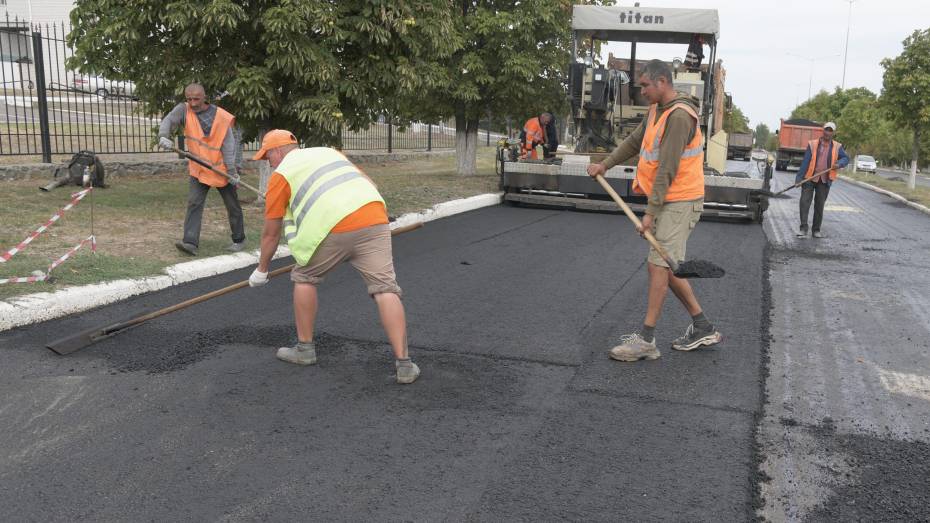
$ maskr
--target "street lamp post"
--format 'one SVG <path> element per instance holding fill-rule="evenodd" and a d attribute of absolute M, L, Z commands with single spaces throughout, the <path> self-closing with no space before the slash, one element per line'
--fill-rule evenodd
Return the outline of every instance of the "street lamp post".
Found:
<path fill-rule="evenodd" d="M 809 87 L 808 97 L 808 101 L 810 100 L 812 91 L 812 86 L 813 66 L 815 61 L 821 60 L 829 58 L 838 57 L 838 54 L 816 57 L 811 57 L 803 56 L 791 53 L 787 53 L 788 55 L 805 60 L 809 60 L 810 64 Z"/>
<path fill-rule="evenodd" d="M 841 84 L 842 89 L 845 89 L 845 79 L 847 62 L 848 48 L 849 39 L 851 23 L 851 14 L 852 4 L 857 0 L 844 0 L 849 3 L 848 19 L 846 39 L 844 51 L 844 60 L 843 67 L 842 86 Z"/>

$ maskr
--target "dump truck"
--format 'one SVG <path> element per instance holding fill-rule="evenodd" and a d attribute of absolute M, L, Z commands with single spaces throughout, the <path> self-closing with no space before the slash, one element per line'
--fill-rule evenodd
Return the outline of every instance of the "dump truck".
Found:
<path fill-rule="evenodd" d="M 819 139 L 823 133 L 822 124 L 813 121 L 804 119 L 791 119 L 787 120 L 781 119 L 780 128 L 776 132 L 779 139 L 779 146 L 776 152 L 776 158 L 775 165 L 777 170 L 781 171 L 800 168 L 809 141 Z"/>
<path fill-rule="evenodd" d="M 754 133 L 731 133 L 729 136 L 727 151 L 727 159 L 749 160 L 751 157 L 754 138 Z"/>
<path fill-rule="evenodd" d="M 699 124 L 705 139 L 705 216 L 751 219 L 761 221 L 768 202 L 758 191 L 768 189 L 772 165 L 731 165 L 745 162 L 727 162 L 727 137 L 720 118 L 726 98 L 722 84 L 722 66 L 715 56 L 720 33 L 718 11 L 713 9 L 694 9 L 574 5 L 572 22 L 572 54 L 569 65 L 568 89 L 572 113 L 570 123 L 576 151 L 561 154 L 558 160 L 520 160 L 512 144 L 502 143 L 498 149 L 498 171 L 505 202 L 515 205 L 537 205 L 586 210 L 617 211 L 617 207 L 603 188 L 586 174 L 587 165 L 602 159 L 640 124 L 648 112 L 649 106 L 635 80 L 644 61 L 636 58 L 638 46 L 657 44 L 668 50 L 665 57 L 683 56 L 695 41 L 709 50 L 709 61 L 704 65 L 686 64 L 679 58 L 671 60 L 674 88 L 699 99 Z M 610 186 L 638 212 L 646 208 L 647 196 L 632 192 L 632 183 L 636 174 L 637 157 L 607 171 L 605 177 Z M 595 52 L 608 41 L 628 44 L 629 57 L 600 64 Z"/>

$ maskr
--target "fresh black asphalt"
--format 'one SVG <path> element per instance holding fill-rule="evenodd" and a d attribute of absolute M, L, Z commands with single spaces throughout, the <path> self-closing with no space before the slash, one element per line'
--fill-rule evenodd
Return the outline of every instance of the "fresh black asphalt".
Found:
<path fill-rule="evenodd" d="M 68 333 L 147 312 L 247 278 L 250 268 L 154 293 L 64 319 L 0 334 L 0 520 L 173 520 L 745 520 L 754 517 L 754 427 L 762 408 L 764 295 L 765 234 L 759 224 L 700 222 L 689 244 L 689 256 L 714 261 L 728 271 L 723 279 L 694 281 L 697 295 L 725 338 L 719 347 L 682 354 L 667 347 L 690 323 L 681 305 L 670 295 L 656 334 L 663 358 L 629 365 L 608 359 L 606 350 L 640 326 L 646 306 L 645 244 L 622 215 L 492 207 L 437 221 L 394 239 L 395 261 L 408 315 L 411 352 L 424 374 L 410 387 L 393 384 L 391 358 L 372 303 L 358 275 L 344 265 L 320 287 L 321 309 L 317 324 L 318 366 L 298 367 L 275 360 L 274 350 L 294 338 L 289 280 L 284 276 L 259 289 L 245 289 L 152 321 L 63 358 L 43 345 Z"/>

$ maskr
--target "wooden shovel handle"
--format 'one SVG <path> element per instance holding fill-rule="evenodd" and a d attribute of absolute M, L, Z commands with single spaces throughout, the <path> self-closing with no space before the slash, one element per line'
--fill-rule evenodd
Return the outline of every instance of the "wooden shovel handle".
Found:
<path fill-rule="evenodd" d="M 626 215 L 633 223 L 637 229 L 642 229 L 642 223 L 622 198 L 613 189 L 602 175 L 597 175 L 596 179 L 598 182 L 611 197 L 621 208 Z M 672 272 L 676 272 L 678 268 L 678 262 L 671 259 L 667 252 L 657 241 L 650 231 L 644 229 L 643 234 L 645 238 L 661 257 L 668 265 Z"/>
<path fill-rule="evenodd" d="M 184 151 L 174 146 L 173 151 L 185 158 L 198 164 L 226 178 L 231 181 L 231 177 L 226 173 L 216 168 L 205 160 L 187 151 Z M 248 184 L 240 179 L 238 184 L 254 192 L 264 199 L 266 195 L 258 189 Z"/>
<path fill-rule="evenodd" d="M 800 181 L 786 188 L 774 194 L 779 195 L 784 193 L 792 189 L 800 186 L 807 182 L 832 170 L 834 168 L 828 168 L 828 169 L 812 174 L 811 176 Z"/>

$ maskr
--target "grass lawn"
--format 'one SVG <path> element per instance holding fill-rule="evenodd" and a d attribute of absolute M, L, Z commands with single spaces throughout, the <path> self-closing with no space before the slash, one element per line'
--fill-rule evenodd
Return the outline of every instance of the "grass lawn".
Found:
<path fill-rule="evenodd" d="M 864 182 L 900 195 L 910 201 L 915 202 L 930 207 L 930 188 L 918 185 L 914 190 L 908 190 L 906 181 L 890 180 L 877 175 L 861 172 L 854 173 L 850 170 L 845 170 L 842 174 L 853 179 Z M 901 179 L 906 180 L 907 175 L 903 174 Z"/>
<path fill-rule="evenodd" d="M 0 299 L 37 292 L 52 291 L 68 286 L 160 274 L 164 267 L 193 259 L 176 251 L 173 243 L 181 238 L 188 183 L 186 175 L 154 176 L 109 178 L 110 187 L 94 191 L 8 263 L 0 263 L 0 278 L 27 276 L 34 270 L 46 270 L 52 261 L 91 234 L 91 219 L 93 214 L 93 231 L 97 238 L 97 252 L 94 256 L 87 245 L 52 273 L 57 281 L 31 284 L 0 284 Z M 497 191 L 498 179 L 494 173 L 493 148 L 480 148 L 477 176 L 464 178 L 455 174 L 454 156 L 380 163 L 366 163 L 359 165 L 377 184 L 392 217 L 424 209 L 443 201 Z M 48 194 L 37 189 L 46 181 L 31 180 L 0 181 L 0 254 L 15 246 L 68 202 L 76 187 L 61 187 Z M 210 191 L 204 212 L 198 258 L 222 254 L 231 240 L 225 209 L 217 191 Z M 243 187 L 239 192 L 245 216 L 248 250 L 257 249 L 262 222 L 262 209 L 252 203 L 255 195 Z M 245 173 L 243 179 L 252 186 L 259 186 L 257 173 Z"/>

